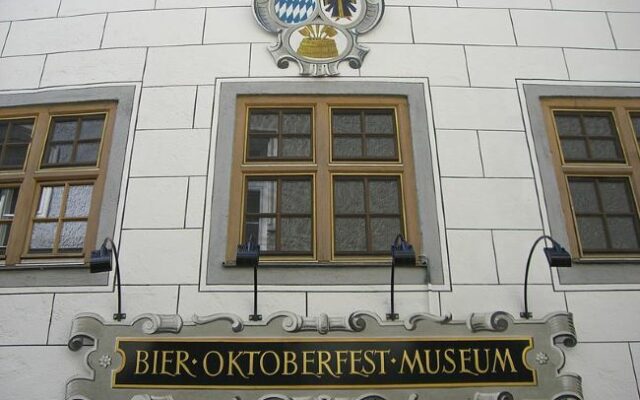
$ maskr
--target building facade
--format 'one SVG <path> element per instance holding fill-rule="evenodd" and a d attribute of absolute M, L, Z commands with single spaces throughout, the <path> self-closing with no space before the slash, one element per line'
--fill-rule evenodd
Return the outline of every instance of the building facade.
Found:
<path fill-rule="evenodd" d="M 550 235 L 572 254 L 573 268 L 549 268 L 540 244 L 533 253 L 529 278 L 529 308 L 535 319 L 554 312 L 572 313 L 578 345 L 566 350 L 561 372 L 579 373 L 585 399 L 640 399 L 640 0 L 386 0 L 379 18 L 369 28 L 310 29 L 285 43 L 295 56 L 288 63 L 271 54 L 278 35 L 261 27 L 250 0 L 0 0 L 0 399 L 68 399 L 66 382 L 87 372 L 89 345 L 72 352 L 68 347 L 74 316 L 94 312 L 110 323 L 117 306 L 114 272 L 91 274 L 87 265 L 91 251 L 111 237 L 119 254 L 123 310 L 129 325 L 140 314 L 178 315 L 188 325 L 200 316 L 226 312 L 246 319 L 254 313 L 253 270 L 236 264 L 237 244 L 253 240 L 261 245 L 258 310 L 264 317 L 282 310 L 308 317 L 344 316 L 363 309 L 385 317 L 391 305 L 389 249 L 400 233 L 414 246 L 417 266 L 400 267 L 395 271 L 395 310 L 402 321 L 419 312 L 465 320 L 475 314 L 505 311 L 518 321 L 524 308 L 525 268 L 531 247 L 541 235 Z M 335 72 L 326 66 L 304 70 L 313 60 L 339 58 Z M 338 47 L 305 47 L 305 38 L 330 39 Z M 333 2 L 319 1 L 330 16 L 350 27 L 349 16 L 331 16 Z M 344 56 L 353 40 L 368 50 Z M 354 6 L 383 3 L 371 0 L 354 1 Z"/>

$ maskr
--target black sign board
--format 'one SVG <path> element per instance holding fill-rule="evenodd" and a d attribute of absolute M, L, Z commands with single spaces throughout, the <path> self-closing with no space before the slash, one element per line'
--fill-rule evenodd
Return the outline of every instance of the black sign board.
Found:
<path fill-rule="evenodd" d="M 135 338 L 118 338 L 115 349 L 123 356 L 123 366 L 113 373 L 112 387 L 117 388 L 171 388 L 218 389 L 284 388 L 305 389 L 309 388 L 410 387 L 513 386 L 537 385 L 536 372 L 526 364 L 526 352 L 533 347 L 533 339 L 528 337 L 474 338 L 410 338 L 324 339 L 246 338 L 239 339 L 219 338 L 157 338 L 153 339 Z"/>

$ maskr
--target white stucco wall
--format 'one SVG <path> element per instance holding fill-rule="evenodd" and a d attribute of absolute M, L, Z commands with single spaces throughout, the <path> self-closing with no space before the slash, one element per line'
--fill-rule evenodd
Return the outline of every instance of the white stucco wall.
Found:
<path fill-rule="evenodd" d="M 414 312 L 450 313 L 462 320 L 472 312 L 504 310 L 516 315 L 521 311 L 525 261 L 532 241 L 544 232 L 535 172 L 517 80 L 640 83 L 640 0 L 386 0 L 386 13 L 379 27 L 360 38 L 371 50 L 360 71 L 341 65 L 344 79 L 428 78 L 439 170 L 437 185 L 442 192 L 448 263 L 445 268 L 446 284 L 436 288 L 419 285 L 397 290 L 397 310 L 402 318 Z M 253 18 L 250 0 L 0 0 L 0 93 L 120 83 L 140 84 L 139 108 L 135 109 L 129 163 L 118 222 L 125 310 L 130 317 L 144 312 L 177 313 L 189 320 L 194 313 L 233 312 L 245 317 L 253 307 L 249 288 L 201 286 L 201 258 L 210 144 L 215 130 L 211 126 L 217 80 L 225 78 L 265 78 L 299 79 L 296 66 L 278 70 L 266 48 L 275 39 L 260 29 Z M 109 319 L 115 308 L 115 295 L 109 290 L 89 288 L 61 292 L 32 288 L 0 291 L 0 400 L 63 400 L 66 380 L 82 366 L 82 355 L 66 350 L 67 334 L 74 314 L 91 310 Z M 568 291 L 554 280 L 540 251 L 532 267 L 530 305 L 536 317 L 558 309 L 574 312 L 580 344 L 567 352 L 566 370 L 583 375 L 586 400 L 611 399 L 640 400 L 640 288 L 590 287 Z M 301 287 L 269 287 L 259 300 L 262 314 L 284 309 L 300 313 L 343 315 L 361 308 L 385 314 L 390 303 L 386 287 Z"/>

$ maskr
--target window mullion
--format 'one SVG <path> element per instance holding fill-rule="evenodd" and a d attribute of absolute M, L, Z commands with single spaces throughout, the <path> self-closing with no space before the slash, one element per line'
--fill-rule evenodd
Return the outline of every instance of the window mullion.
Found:
<path fill-rule="evenodd" d="M 331 142 L 331 136 L 329 120 L 329 104 L 325 101 L 320 101 L 317 105 L 315 119 L 316 126 L 313 132 L 316 143 L 316 158 L 317 162 L 315 199 L 316 211 L 316 237 L 315 237 L 318 261 L 327 261 L 331 260 L 332 241 L 332 223 L 333 217 L 332 213 L 333 195 L 332 178 L 328 167 L 330 162 L 329 158 Z"/>
<path fill-rule="evenodd" d="M 59 214 L 58 217 L 56 231 L 54 238 L 52 249 L 54 255 L 59 254 L 59 247 L 62 233 L 62 229 L 64 220 L 64 216 L 66 215 L 66 208 L 70 187 L 69 182 L 65 182 L 64 187 Z"/>

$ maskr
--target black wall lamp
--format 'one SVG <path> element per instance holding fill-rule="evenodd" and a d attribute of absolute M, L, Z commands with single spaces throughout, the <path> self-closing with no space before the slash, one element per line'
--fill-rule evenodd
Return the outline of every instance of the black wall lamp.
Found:
<path fill-rule="evenodd" d="M 395 277 L 395 266 L 416 266 L 416 256 L 412 245 L 405 240 L 402 234 L 398 234 L 395 240 L 391 247 L 392 262 L 391 267 L 391 279 L 390 290 L 391 310 L 386 316 L 387 320 L 395 320 L 399 318 L 398 314 L 395 311 L 394 295 Z"/>
<path fill-rule="evenodd" d="M 249 315 L 249 321 L 259 321 L 263 318 L 257 311 L 258 300 L 257 295 L 258 295 L 257 282 L 257 271 L 259 262 L 260 250 L 260 246 L 254 242 L 253 238 L 251 235 L 249 239 L 245 244 L 238 245 L 236 256 L 236 266 L 253 267 L 254 273 L 254 303 L 253 314 Z"/>
<path fill-rule="evenodd" d="M 553 247 L 545 247 L 544 251 L 549 267 L 571 267 L 572 265 L 571 255 L 555 240 L 551 237 L 547 235 L 543 235 L 536 239 L 532 246 L 527 260 L 524 285 L 524 312 L 520 313 L 521 318 L 530 319 L 532 315 L 528 308 L 528 277 L 532 256 L 536 246 L 541 240 L 548 240 L 552 243 Z"/>
<path fill-rule="evenodd" d="M 107 237 L 99 250 L 92 251 L 89 264 L 91 274 L 92 273 L 110 272 L 112 269 L 112 265 L 111 261 L 112 257 L 112 252 L 115 257 L 115 268 L 117 291 L 117 305 L 118 307 L 117 312 L 113 316 L 113 320 L 120 321 L 126 318 L 126 314 L 122 313 L 121 304 L 121 284 L 119 262 L 118 252 L 116 246 L 111 238 Z M 107 247 L 108 244 L 111 248 Z"/>

